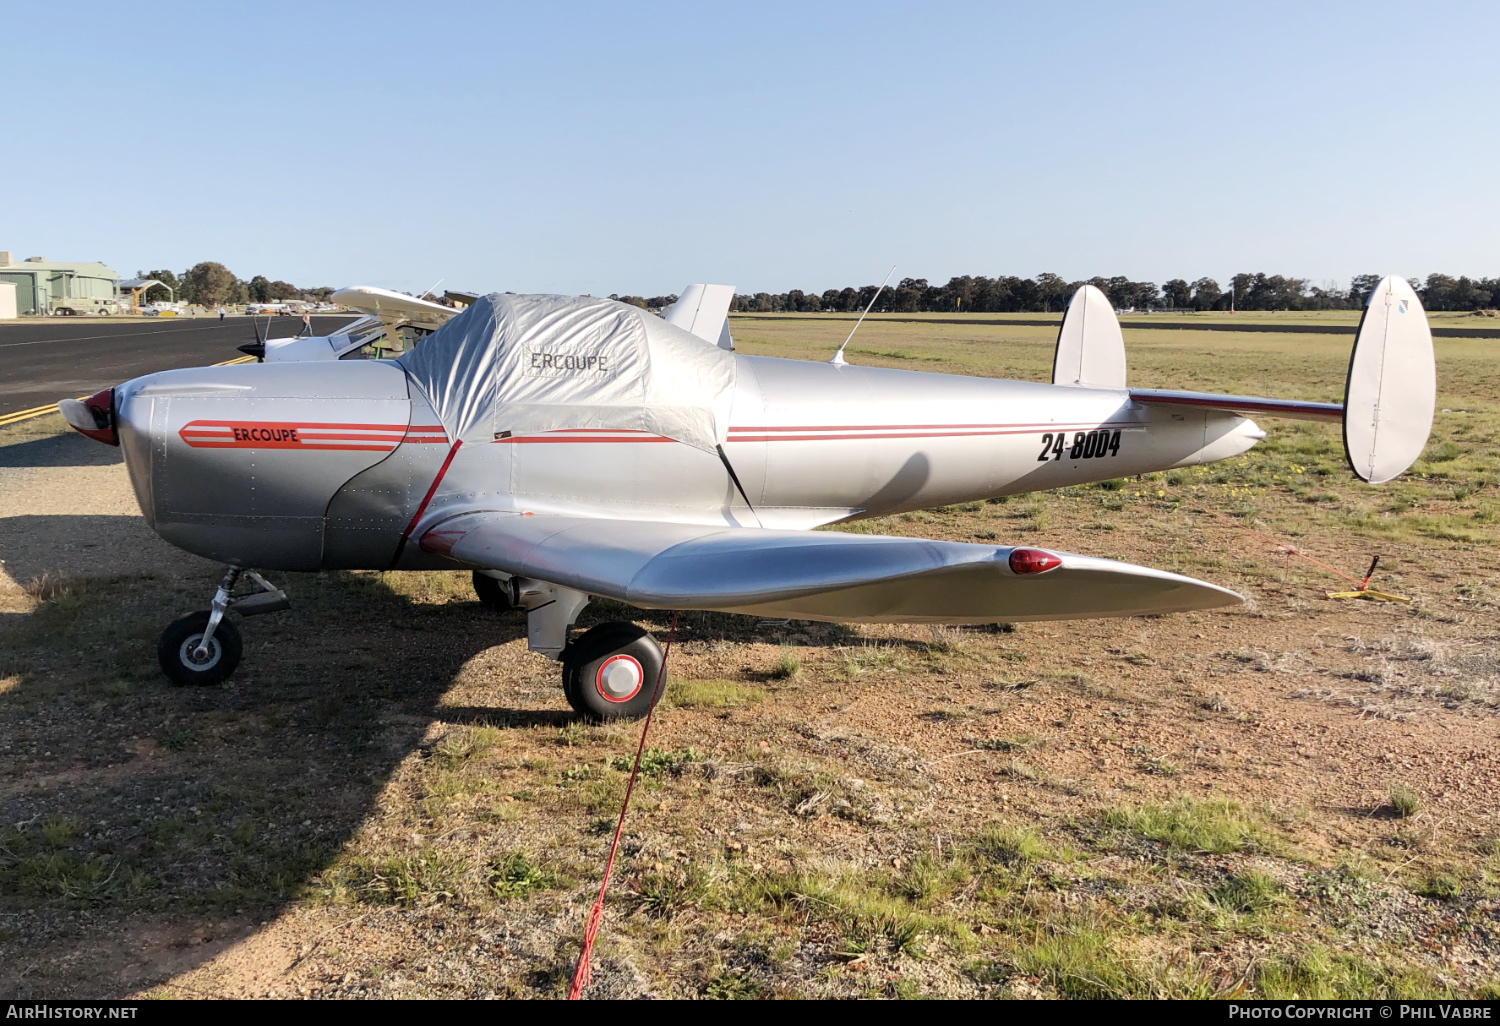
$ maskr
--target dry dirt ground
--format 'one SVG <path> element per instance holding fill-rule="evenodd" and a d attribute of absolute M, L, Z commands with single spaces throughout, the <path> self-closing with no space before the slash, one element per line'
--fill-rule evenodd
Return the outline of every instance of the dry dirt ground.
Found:
<path fill-rule="evenodd" d="M 592 996 L 1332 996 L 1500 994 L 1500 670 L 1496 535 L 1500 389 L 1491 342 L 1440 341 L 1440 418 L 1426 456 L 1404 482 L 1376 490 L 1349 479 L 1334 431 L 1279 424 L 1254 452 L 1229 464 L 868 522 L 847 528 L 968 540 L 1024 541 L 1162 566 L 1237 588 L 1248 602 L 1226 613 L 976 629 L 854 627 L 684 614 L 597 946 Z M 0 995 L 41 996 L 558 996 L 566 987 L 640 728 L 585 725 L 570 716 L 551 665 L 525 651 L 523 621 L 480 608 L 460 573 L 283 575 L 294 611 L 247 621 L 243 669 L 218 689 L 172 689 L 154 667 L 154 636 L 169 619 L 207 603 L 217 569 L 162 545 L 140 522 L 116 453 L 41 421 L 0 434 Z M 1131 332 L 1132 377 L 1140 383 L 1337 399 L 1348 339 Z M 1047 329 L 873 323 L 860 330 L 853 359 L 922 369 L 1044 378 L 1051 356 Z M 744 350 L 818 358 L 848 330 L 832 319 L 746 318 L 734 327 Z M 1381 552 L 1375 586 L 1411 598 L 1411 605 L 1327 599 L 1343 582 L 1267 540 L 1290 542 L 1356 577 Z M 580 624 L 634 618 L 665 640 L 670 618 L 596 603 Z"/>

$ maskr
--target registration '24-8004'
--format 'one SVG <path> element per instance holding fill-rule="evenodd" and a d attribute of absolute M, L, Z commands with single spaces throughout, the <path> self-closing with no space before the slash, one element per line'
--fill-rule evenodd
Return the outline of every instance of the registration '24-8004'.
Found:
<path fill-rule="evenodd" d="M 1045 433 L 1042 437 L 1042 450 L 1037 461 L 1061 460 L 1066 455 L 1070 460 L 1118 456 L 1122 432 L 1101 429 L 1087 432 L 1074 432 L 1070 447 L 1067 432 Z"/>

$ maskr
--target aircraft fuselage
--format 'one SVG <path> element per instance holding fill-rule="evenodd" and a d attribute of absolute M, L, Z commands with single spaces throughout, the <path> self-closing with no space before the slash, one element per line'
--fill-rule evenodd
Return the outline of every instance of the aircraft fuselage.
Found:
<path fill-rule="evenodd" d="M 421 568 L 451 565 L 440 555 L 422 551 L 416 540 L 442 520 L 469 511 L 494 510 L 756 527 L 800 528 L 1108 479 L 1223 459 L 1244 452 L 1264 435 L 1252 421 L 1226 412 L 1134 404 L 1126 391 L 740 356 L 724 455 L 744 490 L 737 489 L 719 455 L 649 433 L 595 428 L 512 435 L 499 422 L 494 440 L 453 446 L 428 402 L 396 364 L 387 362 L 263 364 L 170 371 L 137 379 L 116 388 L 117 425 L 128 468 L 144 514 L 163 539 L 225 564 L 287 570 Z"/>

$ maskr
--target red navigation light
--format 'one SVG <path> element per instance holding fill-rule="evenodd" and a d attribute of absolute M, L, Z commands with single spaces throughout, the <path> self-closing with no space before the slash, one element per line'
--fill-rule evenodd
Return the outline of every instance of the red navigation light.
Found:
<path fill-rule="evenodd" d="M 1063 564 L 1059 556 L 1046 551 L 1034 548 L 1018 547 L 1011 551 L 1008 562 L 1012 571 L 1018 575 L 1042 573 L 1053 569 Z"/>

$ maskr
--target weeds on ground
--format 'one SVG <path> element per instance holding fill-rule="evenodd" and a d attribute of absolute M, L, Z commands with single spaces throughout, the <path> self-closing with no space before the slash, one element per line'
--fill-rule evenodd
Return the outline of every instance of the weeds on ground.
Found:
<path fill-rule="evenodd" d="M 539 868 L 524 853 L 512 852 L 493 857 L 486 863 L 488 892 L 498 899 L 522 898 L 533 891 L 552 887 L 556 881 L 554 875 Z"/>
<path fill-rule="evenodd" d="M 1451 990 L 1424 971 L 1413 967 L 1390 967 L 1352 955 L 1330 953 L 1320 945 L 1312 944 L 1301 954 L 1274 956 L 1260 963 L 1253 974 L 1253 997 L 1269 1000 L 1421 999 L 1451 997 Z"/>
<path fill-rule="evenodd" d="M 84 837 L 84 824 L 72 818 L 54 816 L 35 826 L 21 826 L 0 833 L 0 895 L 6 894 L 59 901 L 68 905 L 128 902 L 143 897 L 157 885 L 152 878 Z"/>
<path fill-rule="evenodd" d="M 716 976 L 707 982 L 703 991 L 704 996 L 712 1000 L 751 1000 L 761 997 L 764 989 L 762 984 L 746 973 L 734 972 L 727 972 Z"/>
<path fill-rule="evenodd" d="M 633 911 L 654 918 L 669 919 L 702 902 L 710 890 L 708 881 L 695 865 L 666 868 L 654 868 L 638 876 L 630 886 L 630 900 Z"/>
<path fill-rule="evenodd" d="M 1281 887 L 1267 875 L 1257 870 L 1247 870 L 1228 877 L 1222 882 L 1206 891 L 1206 896 L 1213 905 L 1227 913 L 1252 915 L 1270 908 L 1280 899 Z"/>
<path fill-rule="evenodd" d="M 802 673 L 801 660 L 790 646 L 783 645 L 778 660 L 766 674 L 770 680 L 787 681 L 797 678 Z"/>
<path fill-rule="evenodd" d="M 1135 945 L 1126 937 L 1095 923 L 1074 921 L 1039 926 L 1033 936 L 1014 944 L 1014 950 L 1005 959 L 976 967 L 976 975 L 988 982 L 1015 984 L 1022 979 L 1035 980 L 1045 995 L 1068 999 L 1101 1000 L 1138 999 L 1202 999 L 1220 996 L 1219 988 L 1192 956 L 1167 960 L 1134 951 Z"/>
<path fill-rule="evenodd" d="M 1235 802 L 1224 800 L 1193 801 L 1181 800 L 1168 805 L 1143 805 L 1135 808 L 1115 807 L 1104 813 L 1103 823 L 1106 827 L 1159 843 L 1174 852 L 1219 854 L 1234 852 L 1264 850 L 1266 843 L 1263 828 Z"/>
<path fill-rule="evenodd" d="M 1398 817 L 1405 819 L 1415 815 L 1420 810 L 1422 803 L 1420 795 L 1410 787 L 1400 781 L 1390 784 L 1387 795 L 1390 806 Z"/>
<path fill-rule="evenodd" d="M 642 753 L 639 774 L 644 777 L 658 777 L 664 775 L 679 775 L 688 764 L 700 760 L 696 750 L 690 747 L 685 749 L 670 751 L 649 747 Z M 634 768 L 635 759 L 621 756 L 609 759 L 609 767 L 619 772 L 628 773 Z"/>
<path fill-rule="evenodd" d="M 1458 898 L 1462 892 L 1462 885 L 1456 874 L 1446 869 L 1431 869 L 1422 878 L 1413 891 L 1420 896 L 1438 900 L 1450 900 Z"/>
<path fill-rule="evenodd" d="M 444 904 L 482 908 L 493 900 L 510 900 L 559 885 L 557 874 L 539 867 L 529 855 L 515 851 L 487 857 L 429 845 L 411 855 L 380 858 L 358 856 L 344 859 L 323 873 L 314 891 L 333 903 L 350 902 L 418 908 Z"/>
<path fill-rule="evenodd" d="M 992 823 L 984 826 L 973 842 L 973 851 L 982 863 L 1001 865 L 1013 869 L 1049 856 L 1047 847 L 1033 831 L 1027 828 L 1018 828 Z"/>
<path fill-rule="evenodd" d="M 754 686 L 730 680 L 720 679 L 699 680 L 691 679 L 672 679 L 662 701 L 663 706 L 699 710 L 721 710 L 746 708 L 760 703 L 766 699 L 766 690 Z"/>

